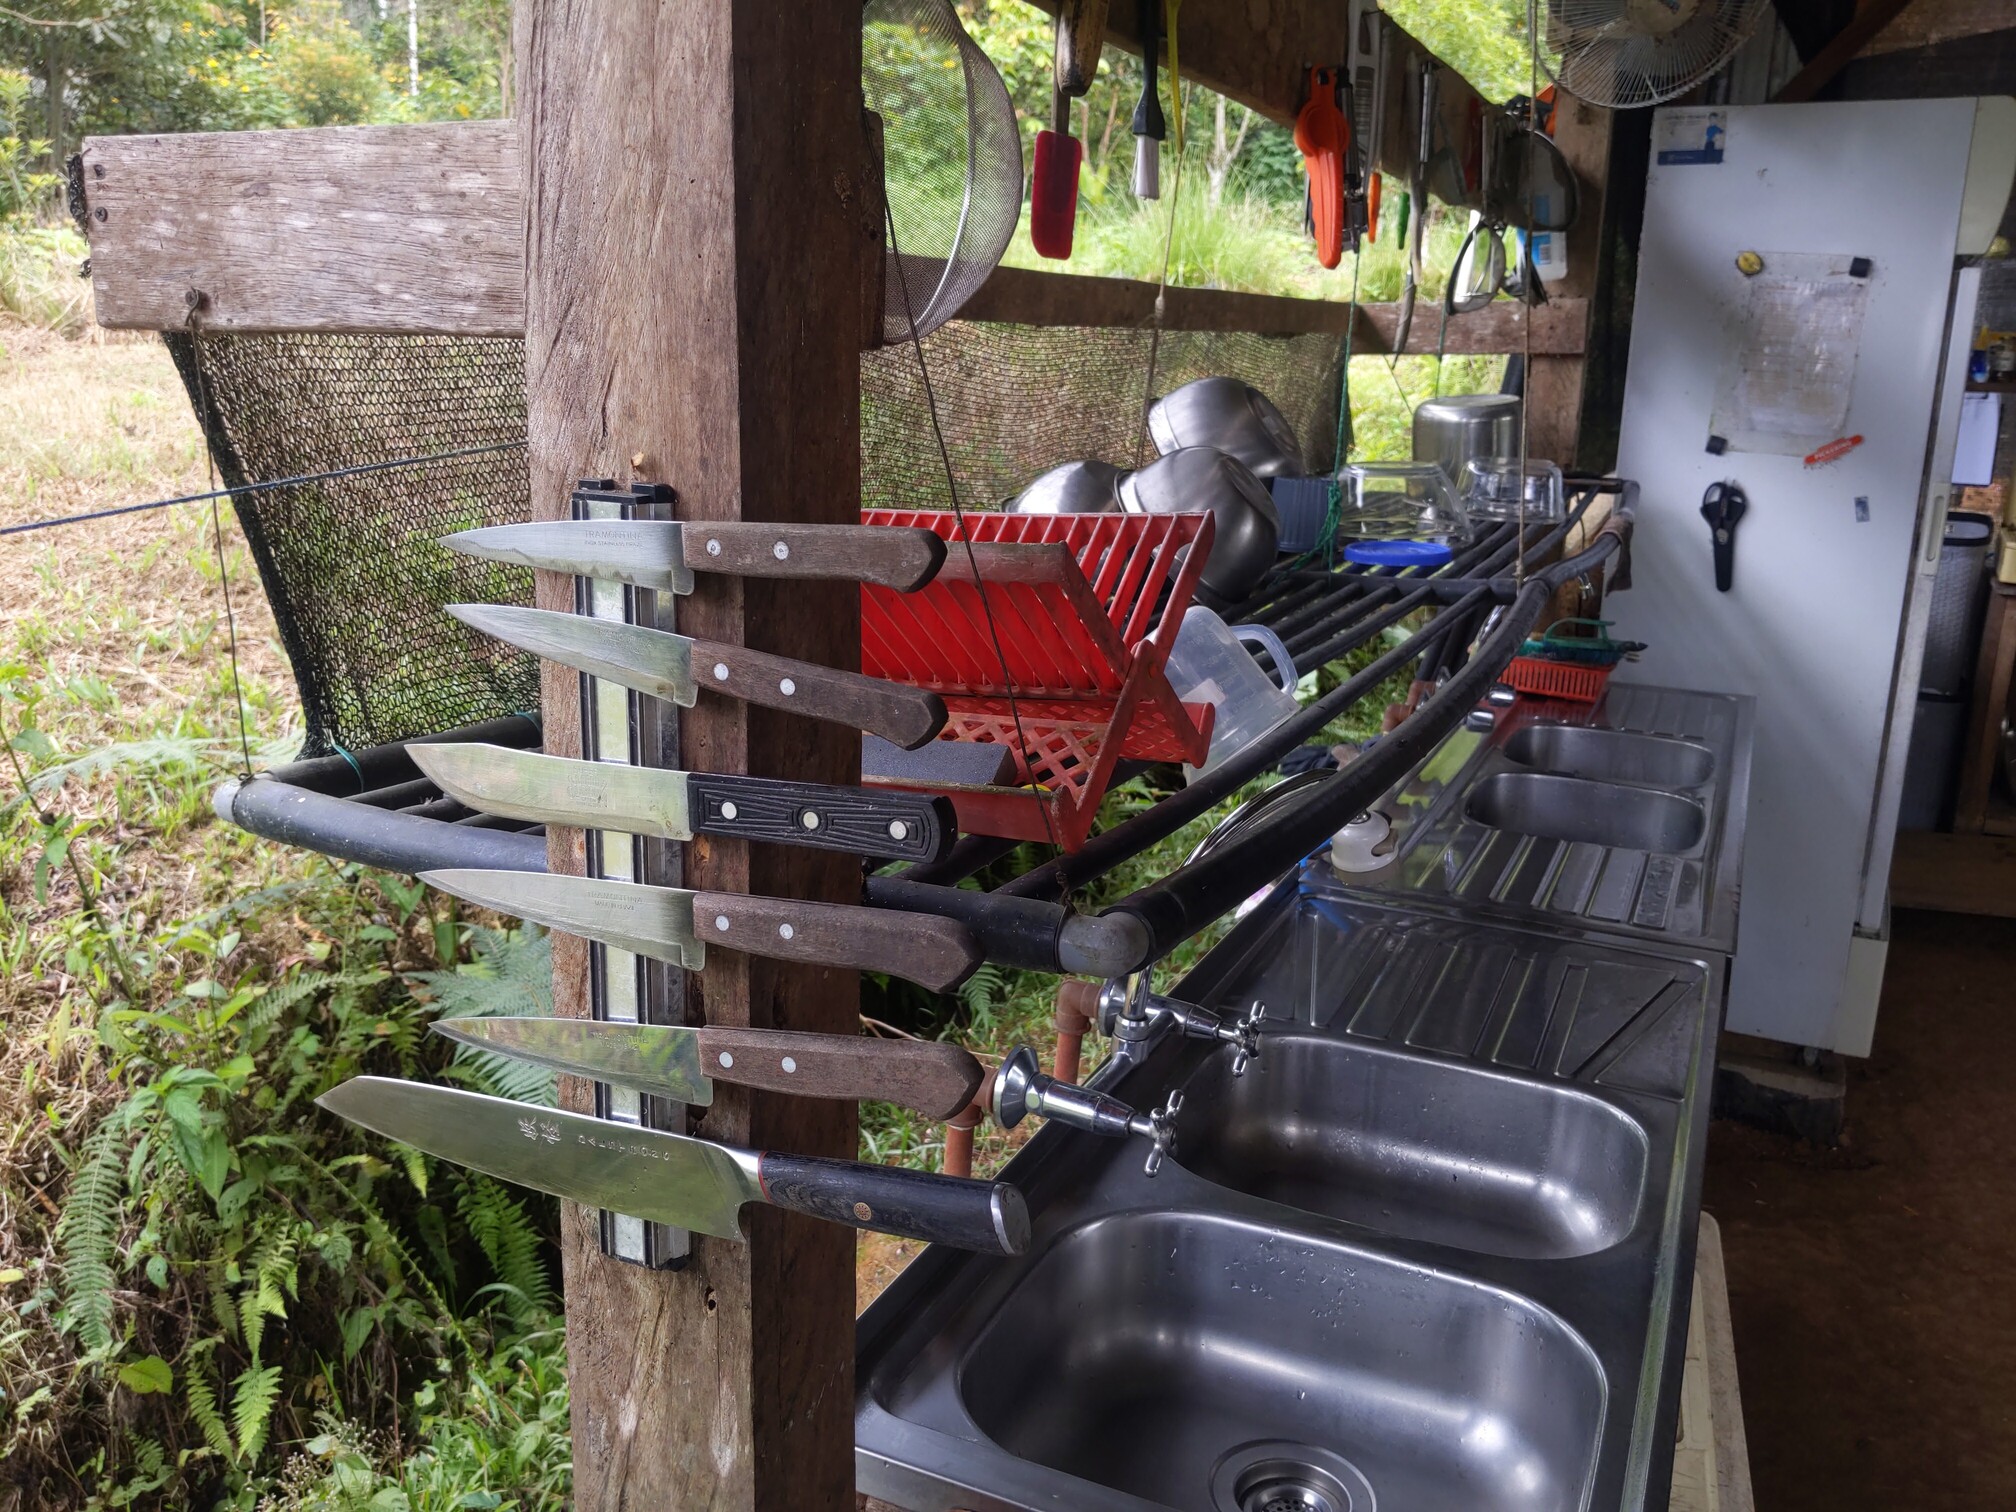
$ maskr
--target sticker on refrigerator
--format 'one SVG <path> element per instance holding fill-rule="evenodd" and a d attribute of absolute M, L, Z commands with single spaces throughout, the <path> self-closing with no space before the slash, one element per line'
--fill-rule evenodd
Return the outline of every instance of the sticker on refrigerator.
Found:
<path fill-rule="evenodd" d="M 1727 133 L 1727 114 L 1718 110 L 1679 110 L 1664 112 L 1655 119 L 1654 132 L 1655 161 L 1660 165 L 1710 165 L 1723 163 Z"/>

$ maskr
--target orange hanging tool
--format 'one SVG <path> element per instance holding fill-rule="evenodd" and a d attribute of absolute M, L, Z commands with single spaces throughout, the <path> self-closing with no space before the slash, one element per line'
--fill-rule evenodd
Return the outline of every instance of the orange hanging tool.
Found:
<path fill-rule="evenodd" d="M 1338 268 L 1343 253 L 1346 227 L 1346 165 L 1351 139 L 1349 123 L 1338 103 L 1339 69 L 1327 66 L 1310 69 L 1308 96 L 1298 115 L 1293 139 L 1304 158 L 1308 181 L 1310 227 L 1315 237 L 1319 262 L 1326 269 Z"/>

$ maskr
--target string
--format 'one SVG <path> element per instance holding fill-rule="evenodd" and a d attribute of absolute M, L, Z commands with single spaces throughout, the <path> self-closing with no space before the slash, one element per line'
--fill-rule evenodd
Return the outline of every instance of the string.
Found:
<path fill-rule="evenodd" d="M 1173 254 L 1173 241 L 1183 179 L 1184 157 L 1180 124 L 1183 112 L 1180 103 L 1177 110 L 1178 121 L 1176 162 L 1171 187 L 1164 246 L 1156 294 L 1151 317 L 1151 340 L 1147 363 L 1141 416 L 1137 431 L 1134 465 L 1137 472 L 1145 463 L 1146 446 L 1149 438 L 1149 415 L 1155 399 L 1155 384 L 1170 268 Z M 1181 87 L 1174 77 L 1172 68 L 1172 95 L 1180 99 Z"/>
<path fill-rule="evenodd" d="M 907 327 L 917 362 L 932 429 L 945 474 L 952 510 L 1001 673 L 1017 744 L 1025 765 L 1033 749 L 1023 727 L 1012 674 L 993 611 L 979 567 L 969 525 L 959 499 L 956 474 L 943 433 L 934 391 L 912 305 L 908 279 L 900 276 L 895 281 L 902 291 Z M 1049 846 L 1061 853 L 1062 848 L 1054 828 L 1050 811 L 1040 784 L 1032 784 L 1031 797 L 1042 820 Z M 885 204 L 885 219 L 889 235 L 889 260 L 899 270 L 902 265 L 892 207 Z"/>
<path fill-rule="evenodd" d="M 209 502 L 213 527 L 213 540 L 226 616 L 228 650 L 241 751 L 242 771 L 247 780 L 253 775 L 249 744 L 248 720 L 228 571 L 228 560 L 222 530 L 220 501 L 214 492 Z M 203 437 L 207 481 L 214 485 L 219 481 L 210 433 L 213 414 L 208 395 L 200 311 L 206 297 L 200 290 L 190 289 L 187 298 L 186 326 L 191 337 L 199 416 L 199 428 Z"/>
<path fill-rule="evenodd" d="M 514 440 L 427 454 L 421 454 L 229 487 L 124 506 L 57 517 L 0 528 L 0 537 L 83 523 L 186 504 L 249 495 L 308 484 L 524 448 L 526 441 Z"/>
<path fill-rule="evenodd" d="M 1518 540 L 1513 573 L 1515 585 L 1523 585 L 1526 574 L 1526 504 L 1532 386 L 1532 323 L 1534 308 L 1531 291 L 1522 295 L 1522 361 L 1519 418 L 1519 470 L 1516 481 L 1515 513 Z M 1529 84 L 1527 130 L 1529 137 L 1539 131 L 1537 0 L 1528 0 Z M 1529 140 L 1525 145 L 1526 215 L 1522 259 L 1537 285 L 1540 276 L 1536 260 L 1530 255 L 1534 222 L 1533 143 Z"/>

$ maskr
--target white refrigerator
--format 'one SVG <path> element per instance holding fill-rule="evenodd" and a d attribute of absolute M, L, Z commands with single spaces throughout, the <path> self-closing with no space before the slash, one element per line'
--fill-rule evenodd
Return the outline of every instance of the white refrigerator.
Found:
<path fill-rule="evenodd" d="M 1888 938 L 1887 882 L 1934 569 L 1938 563 L 1979 275 L 1966 264 L 1988 248 L 2016 175 L 2016 100 L 2003 98 L 1663 109 L 1655 117 L 1617 472 L 1642 484 L 1632 591 L 1607 601 L 1616 634 L 1650 643 L 1631 679 L 1756 696 L 1757 719 L 1736 954 L 1730 978 L 1729 1029 L 1856 1056 L 1869 1053 Z M 1749 508 L 1734 528 L 1732 582 L 1719 590 L 1703 498 L 1716 483 L 1740 488 Z"/>

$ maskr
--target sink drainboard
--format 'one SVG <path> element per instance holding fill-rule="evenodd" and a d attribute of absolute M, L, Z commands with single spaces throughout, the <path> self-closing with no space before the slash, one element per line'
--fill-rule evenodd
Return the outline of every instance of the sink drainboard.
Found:
<path fill-rule="evenodd" d="M 1266 1441 L 1240 1446 L 1224 1455 L 1213 1470 L 1211 1488 L 1215 1512 L 1372 1512 L 1376 1502 L 1369 1484 L 1356 1467 L 1340 1456 L 1314 1446 L 1288 1441 Z"/>

